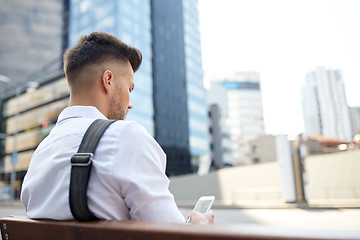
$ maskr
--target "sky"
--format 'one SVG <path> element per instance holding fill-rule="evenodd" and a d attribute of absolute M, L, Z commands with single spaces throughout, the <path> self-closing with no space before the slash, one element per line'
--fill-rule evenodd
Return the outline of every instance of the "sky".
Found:
<path fill-rule="evenodd" d="M 259 71 L 264 111 L 265 132 L 269 134 L 282 134 L 295 135 L 304 131 L 301 101 L 301 89 L 307 73 L 315 70 L 318 66 L 342 71 L 348 105 L 360 107 L 360 0 L 215 0 L 199 0 L 199 10 L 203 65 L 204 72 Z"/>

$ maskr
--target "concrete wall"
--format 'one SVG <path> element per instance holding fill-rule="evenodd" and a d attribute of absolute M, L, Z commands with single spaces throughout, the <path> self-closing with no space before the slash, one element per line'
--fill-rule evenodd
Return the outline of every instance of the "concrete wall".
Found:
<path fill-rule="evenodd" d="M 281 190 L 280 171 L 279 166 L 277 162 L 273 162 L 267 163 L 223 169 L 204 176 L 192 175 L 179 176 L 171 178 L 170 190 L 174 195 L 176 200 L 179 205 L 193 205 L 200 196 L 205 195 L 212 195 L 216 196 L 216 203 L 224 205 L 237 205 L 262 203 L 273 204 L 283 203 Z"/>
<path fill-rule="evenodd" d="M 194 205 L 199 197 L 203 195 L 216 195 L 216 204 L 226 205 L 271 207 L 272 206 L 283 206 L 285 203 L 282 191 L 283 187 L 281 180 L 281 171 L 278 162 L 265 163 L 222 169 L 204 176 L 192 175 L 179 176 L 171 178 L 170 191 L 174 194 L 176 202 L 181 206 L 187 205 L 190 206 Z M 307 157 L 305 161 L 305 185 L 306 197 L 309 205 L 314 206 L 345 207 L 360 207 L 360 150 Z"/>
<path fill-rule="evenodd" d="M 355 150 L 353 151 L 341 152 L 323 155 L 307 157 L 305 161 L 306 173 L 306 180 L 305 178 L 306 186 L 305 191 L 309 204 L 331 205 L 336 206 L 340 205 L 347 206 L 360 206 L 360 150 Z"/>

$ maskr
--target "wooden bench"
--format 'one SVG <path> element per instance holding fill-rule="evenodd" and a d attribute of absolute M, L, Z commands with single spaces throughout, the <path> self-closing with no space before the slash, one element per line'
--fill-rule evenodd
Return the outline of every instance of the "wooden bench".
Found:
<path fill-rule="evenodd" d="M 293 240 L 316 239 L 360 239 L 359 232 L 353 231 L 329 231 L 290 229 L 275 227 L 250 224 L 238 224 L 234 225 L 230 224 L 222 225 L 221 224 L 207 225 L 175 224 L 156 223 L 132 221 L 109 221 L 87 222 L 66 221 L 34 220 L 21 216 L 10 216 L 0 220 L 1 224 L 2 240 L 27 240 L 25 239 L 37 240 L 50 239 L 55 240 L 59 239 L 64 240 L 101 239 L 110 240 L 115 239 L 126 240 L 143 239 L 150 240 L 154 239 L 161 240 L 203 240 L 207 239 L 211 240 L 230 239 L 289 239 Z"/>

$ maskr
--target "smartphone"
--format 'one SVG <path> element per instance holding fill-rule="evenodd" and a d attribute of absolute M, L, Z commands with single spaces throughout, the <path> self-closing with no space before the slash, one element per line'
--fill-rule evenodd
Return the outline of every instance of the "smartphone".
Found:
<path fill-rule="evenodd" d="M 193 212 L 196 211 L 201 213 L 205 213 L 210 210 L 212 206 L 215 199 L 215 196 L 204 196 L 200 197 L 195 206 L 193 210 Z M 187 220 L 186 218 L 186 223 L 190 223 L 190 218 L 188 218 Z"/>
<path fill-rule="evenodd" d="M 210 210 L 214 202 L 215 198 L 215 196 L 204 196 L 200 197 L 193 210 L 194 211 L 192 212 L 197 211 L 201 213 L 205 213 Z"/>

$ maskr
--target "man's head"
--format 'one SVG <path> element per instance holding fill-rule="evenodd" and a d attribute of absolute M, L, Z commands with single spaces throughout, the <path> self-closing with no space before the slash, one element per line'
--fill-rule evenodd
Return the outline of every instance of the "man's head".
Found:
<path fill-rule="evenodd" d="M 124 43 L 114 36 L 106 33 L 99 32 L 95 32 L 89 35 L 82 36 L 76 45 L 66 51 L 64 55 L 64 69 L 70 88 L 70 105 L 91 105 L 95 106 L 107 117 L 113 119 L 124 119 L 128 110 L 132 108 L 130 103 L 129 92 L 134 88 L 133 75 L 141 65 L 142 55 L 139 50 Z"/>

